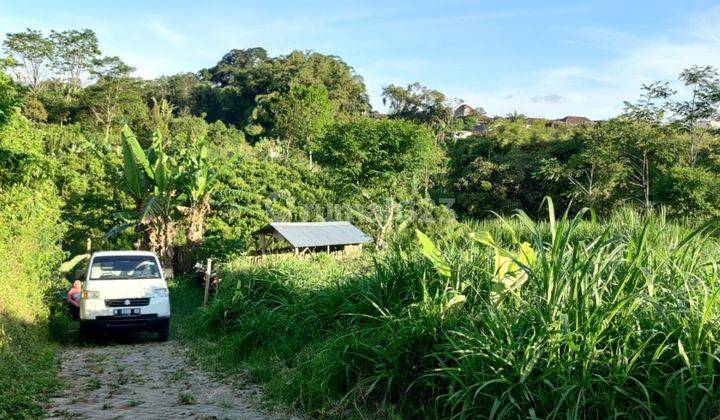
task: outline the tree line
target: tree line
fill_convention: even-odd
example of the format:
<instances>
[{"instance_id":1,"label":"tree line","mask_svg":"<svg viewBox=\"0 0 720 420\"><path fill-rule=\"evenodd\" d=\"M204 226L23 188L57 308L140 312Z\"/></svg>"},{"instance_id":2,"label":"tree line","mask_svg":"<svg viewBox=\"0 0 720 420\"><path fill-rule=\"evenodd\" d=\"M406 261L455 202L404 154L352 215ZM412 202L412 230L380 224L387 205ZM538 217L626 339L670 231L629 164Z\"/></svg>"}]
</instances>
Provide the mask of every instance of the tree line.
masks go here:
<instances>
[{"instance_id":1,"label":"tree line","mask_svg":"<svg viewBox=\"0 0 720 420\"><path fill-rule=\"evenodd\" d=\"M515 115L493 118L482 130L464 139L454 133L472 127L484 113L456 119L452 110L460 103L418 83L383 88L383 100L390 110L385 117L372 110L362 77L340 58L303 50L272 57L263 48L233 49L210 68L147 80L133 76L134 69L115 56L103 56L96 34L90 29L43 32L30 29L4 37L0 97L2 188L36 177L47 179L61 203L61 221L65 228L64 249L79 253L87 237L108 242L106 246L142 246L160 250L166 261L188 258L198 252L223 254L253 250L252 232L273 218L287 220L321 220L333 217L331 205L343 205L344 212L383 245L391 234L413 226L428 230L434 222L451 216L446 206L434 204L447 197L455 201L451 209L457 216L477 218L521 208L534 215L546 195L573 211L587 205L601 215L626 204L650 210L664 207L670 215L702 217L717 216L720 203L716 121L720 95L717 69L693 65L679 75L690 96L677 95L666 82L644 85L638 100L626 103L622 115L590 125L548 125ZM29 138L36 139L43 151L26 151L16 146Z\"/></svg>"}]
</instances>

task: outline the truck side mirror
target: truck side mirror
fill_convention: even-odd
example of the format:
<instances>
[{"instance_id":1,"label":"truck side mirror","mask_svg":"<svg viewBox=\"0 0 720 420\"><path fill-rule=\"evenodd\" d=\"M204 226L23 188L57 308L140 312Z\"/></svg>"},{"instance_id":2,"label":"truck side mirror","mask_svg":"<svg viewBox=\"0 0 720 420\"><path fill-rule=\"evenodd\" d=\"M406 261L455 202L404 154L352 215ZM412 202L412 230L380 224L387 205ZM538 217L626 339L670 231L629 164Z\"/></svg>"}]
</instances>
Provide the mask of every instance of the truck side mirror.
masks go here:
<instances>
[{"instance_id":1,"label":"truck side mirror","mask_svg":"<svg viewBox=\"0 0 720 420\"><path fill-rule=\"evenodd\" d=\"M80 270L75 270L75 274L73 279L71 279L71 283L78 279L84 280L85 276L85 274L84 270Z\"/></svg>"}]
</instances>

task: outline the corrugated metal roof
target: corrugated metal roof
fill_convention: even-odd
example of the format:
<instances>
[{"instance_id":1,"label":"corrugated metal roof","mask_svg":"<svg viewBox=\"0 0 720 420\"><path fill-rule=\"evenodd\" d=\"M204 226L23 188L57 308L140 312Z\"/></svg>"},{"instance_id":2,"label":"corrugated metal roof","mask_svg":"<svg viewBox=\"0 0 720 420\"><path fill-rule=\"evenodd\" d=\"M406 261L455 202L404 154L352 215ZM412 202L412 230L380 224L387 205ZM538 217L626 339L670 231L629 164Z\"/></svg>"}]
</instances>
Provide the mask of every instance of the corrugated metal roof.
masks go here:
<instances>
[{"instance_id":1,"label":"corrugated metal roof","mask_svg":"<svg viewBox=\"0 0 720 420\"><path fill-rule=\"evenodd\" d=\"M283 238L296 248L327 246L356 244L367 243L371 241L371 238L349 222L310 222L294 223L279 222L272 223L254 233L257 234L271 234L275 237Z\"/></svg>"}]
</instances>

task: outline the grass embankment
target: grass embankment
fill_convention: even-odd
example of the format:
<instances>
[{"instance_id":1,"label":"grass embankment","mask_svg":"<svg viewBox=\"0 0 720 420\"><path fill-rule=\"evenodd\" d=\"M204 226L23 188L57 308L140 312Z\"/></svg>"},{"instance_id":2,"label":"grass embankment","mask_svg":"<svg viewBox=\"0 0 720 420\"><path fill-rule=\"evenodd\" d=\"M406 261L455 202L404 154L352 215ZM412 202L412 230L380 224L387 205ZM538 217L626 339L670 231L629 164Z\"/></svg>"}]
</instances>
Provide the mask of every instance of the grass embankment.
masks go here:
<instances>
[{"instance_id":1,"label":"grass embankment","mask_svg":"<svg viewBox=\"0 0 720 420\"><path fill-rule=\"evenodd\" d=\"M318 416L399 415L409 417L597 417L620 416L638 417L709 418L720 415L720 370L718 257L720 245L710 228L697 230L653 216L646 222L632 212L624 212L603 224L567 219L537 224L522 216L515 219L460 226L429 242L411 241L396 246L365 268L327 259L281 262L258 266L229 265L221 295L208 308L192 317L194 326L185 331L207 363L220 371L247 370L266 386L267 395Z\"/></svg>"},{"instance_id":2,"label":"grass embankment","mask_svg":"<svg viewBox=\"0 0 720 420\"><path fill-rule=\"evenodd\" d=\"M49 310L46 299L51 287L52 272L62 257L58 243L64 228L57 223L59 211L51 190L37 190L21 187L0 190L0 418L37 418L44 412L39 405L57 385L55 359L57 347L48 336L47 322Z\"/></svg>"}]
</instances>

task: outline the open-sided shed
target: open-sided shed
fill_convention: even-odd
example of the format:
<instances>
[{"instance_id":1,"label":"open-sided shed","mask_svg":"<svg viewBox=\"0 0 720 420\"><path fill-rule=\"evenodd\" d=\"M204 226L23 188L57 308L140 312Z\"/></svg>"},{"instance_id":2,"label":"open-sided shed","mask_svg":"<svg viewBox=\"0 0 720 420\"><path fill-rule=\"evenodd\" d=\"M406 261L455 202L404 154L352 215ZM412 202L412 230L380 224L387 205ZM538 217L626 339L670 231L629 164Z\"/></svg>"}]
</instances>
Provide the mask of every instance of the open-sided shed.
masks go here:
<instances>
[{"instance_id":1,"label":"open-sided shed","mask_svg":"<svg viewBox=\"0 0 720 420\"><path fill-rule=\"evenodd\" d=\"M261 236L261 254L266 254L269 239L273 238L287 242L296 254L312 251L344 251L342 252L360 250L362 245L371 241L370 237L349 222L343 221L335 222L280 222L270 223L253 234Z\"/></svg>"}]
</instances>

